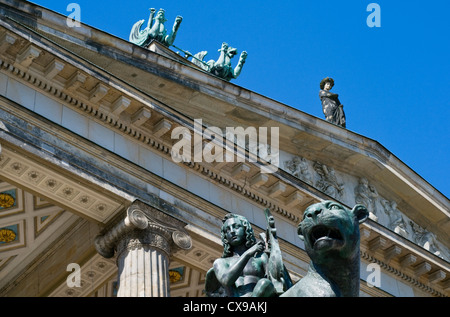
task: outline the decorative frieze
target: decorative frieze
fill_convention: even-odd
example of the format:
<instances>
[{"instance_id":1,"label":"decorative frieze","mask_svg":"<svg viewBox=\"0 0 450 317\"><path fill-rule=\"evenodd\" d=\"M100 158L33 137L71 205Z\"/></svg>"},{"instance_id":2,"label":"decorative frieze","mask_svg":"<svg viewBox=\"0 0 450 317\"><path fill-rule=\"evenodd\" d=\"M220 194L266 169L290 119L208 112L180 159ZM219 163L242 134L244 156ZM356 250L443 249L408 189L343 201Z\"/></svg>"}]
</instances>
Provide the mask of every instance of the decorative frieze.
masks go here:
<instances>
[{"instance_id":1,"label":"decorative frieze","mask_svg":"<svg viewBox=\"0 0 450 317\"><path fill-rule=\"evenodd\" d=\"M412 231L412 240L425 249L438 256L441 257L447 256L447 254L443 254L440 249L438 245L438 241L436 240L436 236L431 232L411 221L409 221Z\"/></svg>"},{"instance_id":2,"label":"decorative frieze","mask_svg":"<svg viewBox=\"0 0 450 317\"><path fill-rule=\"evenodd\" d=\"M295 156L282 152L284 159L284 169L292 175L313 186L330 196L348 205L361 204L367 207L369 211L371 219L377 222L401 236L417 244L436 255L448 261L450 260L450 254L446 247L442 244L434 234L416 224L397 209L397 203L392 200L390 201L379 195L378 191L374 185L364 176L354 176L345 174L335 170L331 167L317 161L311 161L299 156ZM373 241L373 247L378 244Z\"/></svg>"},{"instance_id":3,"label":"decorative frieze","mask_svg":"<svg viewBox=\"0 0 450 317\"><path fill-rule=\"evenodd\" d=\"M381 199L381 203L384 208L384 212L387 214L389 219L388 228L392 230L396 233L406 238L407 238L408 234L406 230L406 223L402 215L397 209L397 203L394 201L389 202L388 200Z\"/></svg>"},{"instance_id":4,"label":"decorative frieze","mask_svg":"<svg viewBox=\"0 0 450 317\"><path fill-rule=\"evenodd\" d=\"M316 161L313 166L317 174L318 178L317 182L314 184L317 188L326 194L338 200L342 200L344 193L344 183L340 182L337 177L334 168L321 163Z\"/></svg>"},{"instance_id":5,"label":"decorative frieze","mask_svg":"<svg viewBox=\"0 0 450 317\"><path fill-rule=\"evenodd\" d=\"M358 185L355 188L355 203L365 205L369 212L369 217L375 221L379 220L378 219L377 214L376 200L379 196L377 191L375 187L369 184L368 180L364 177L360 177Z\"/></svg>"},{"instance_id":6,"label":"decorative frieze","mask_svg":"<svg viewBox=\"0 0 450 317\"><path fill-rule=\"evenodd\" d=\"M293 175L297 177L310 185L314 185L313 182L313 177L309 167L308 161L303 157L295 156L290 160L284 162L284 165L285 169Z\"/></svg>"}]
</instances>

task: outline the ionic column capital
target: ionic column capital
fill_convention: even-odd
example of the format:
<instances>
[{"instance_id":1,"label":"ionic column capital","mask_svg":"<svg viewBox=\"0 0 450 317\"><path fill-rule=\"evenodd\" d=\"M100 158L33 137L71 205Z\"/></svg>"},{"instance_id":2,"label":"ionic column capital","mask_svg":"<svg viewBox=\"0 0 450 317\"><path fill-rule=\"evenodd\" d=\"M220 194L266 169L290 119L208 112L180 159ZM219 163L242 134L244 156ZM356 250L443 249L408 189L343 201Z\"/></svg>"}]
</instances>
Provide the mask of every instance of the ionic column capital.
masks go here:
<instances>
[{"instance_id":1,"label":"ionic column capital","mask_svg":"<svg viewBox=\"0 0 450 317\"><path fill-rule=\"evenodd\" d=\"M192 245L192 241L189 235L184 229L184 223L166 214L139 201L136 201L127 209L125 217L105 233L95 238L95 245L97 252L105 258L109 258L113 257L116 251L121 252L126 249L132 248L151 247L158 248L170 256L171 245L183 249L190 249Z\"/></svg>"}]
</instances>

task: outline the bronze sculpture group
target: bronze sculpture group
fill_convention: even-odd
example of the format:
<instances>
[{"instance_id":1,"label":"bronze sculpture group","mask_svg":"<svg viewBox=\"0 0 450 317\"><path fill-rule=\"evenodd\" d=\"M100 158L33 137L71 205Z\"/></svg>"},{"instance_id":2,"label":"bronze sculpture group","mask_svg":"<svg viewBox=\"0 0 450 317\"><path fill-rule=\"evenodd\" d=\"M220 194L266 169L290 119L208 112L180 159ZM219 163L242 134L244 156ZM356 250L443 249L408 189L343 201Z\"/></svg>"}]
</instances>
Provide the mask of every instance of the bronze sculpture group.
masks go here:
<instances>
[{"instance_id":1,"label":"bronze sculpture group","mask_svg":"<svg viewBox=\"0 0 450 317\"><path fill-rule=\"evenodd\" d=\"M206 295L210 297L266 297L279 296L293 285L288 272L284 267L277 239L274 219L267 208L265 212L268 225L266 233L261 235L261 240L257 241L249 221L243 216L230 213L224 217L221 232L221 237L224 248L223 256L215 261L212 268L207 273L205 288Z\"/></svg>"},{"instance_id":2,"label":"bronze sculpture group","mask_svg":"<svg viewBox=\"0 0 450 317\"><path fill-rule=\"evenodd\" d=\"M134 24L130 33L129 40L133 43L143 47L148 47L151 41L155 40L168 47L173 45L175 39L182 20L182 16L177 16L172 29L169 34L166 30L164 24L167 20L165 18L165 11L161 9L155 14L156 10L152 7L150 10L150 16L148 22L147 27L142 30L141 29L144 20L140 20Z\"/></svg>"},{"instance_id":3,"label":"bronze sculpture group","mask_svg":"<svg viewBox=\"0 0 450 317\"><path fill-rule=\"evenodd\" d=\"M148 22L145 28L141 30L144 20L140 20L135 23L132 28L129 37L129 41L147 49L152 41L156 41L168 47L173 46L179 49L173 44L182 20L182 16L177 16L170 32L167 32L164 23L166 22L164 9L160 9L157 13L154 8L151 8ZM188 51L180 49L184 53L186 58L191 58L192 63L202 69L224 80L229 81L237 78L240 74L247 58L248 53L244 50L241 54L237 65L234 69L231 65L231 60L237 53L237 49L229 46L226 42L223 42L221 47L218 51L220 52L218 60L210 60L206 63L203 59L209 53L206 51L201 51L196 54L192 54ZM327 77L320 82L320 90L319 95L322 105L322 109L325 116L325 120L341 127L346 128L346 120L343 105L339 102L338 94L332 93L330 91L334 85L334 79Z\"/></svg>"},{"instance_id":4,"label":"bronze sculpture group","mask_svg":"<svg viewBox=\"0 0 450 317\"><path fill-rule=\"evenodd\" d=\"M242 52L237 66L233 69L231 65L231 60L237 53L237 48L229 47L227 43L224 42L219 50L220 54L217 61L211 60L207 62L202 61L207 54L207 51L202 51L192 56L188 51L187 55L192 57L192 62L201 68L211 73L216 76L229 81L229 80L237 78L240 74L244 64L247 57L247 52L245 51Z\"/></svg>"},{"instance_id":5,"label":"bronze sculpture group","mask_svg":"<svg viewBox=\"0 0 450 317\"><path fill-rule=\"evenodd\" d=\"M360 256L359 251L359 224L365 221L368 216L368 210L362 205L356 205L353 209L349 209L334 201L324 201L310 206L305 210L303 219L298 226L299 237L305 242L305 249L311 260L308 273L294 285L283 263L281 252L278 243L274 219L267 208L265 212L268 225L266 233L261 235L261 240L257 241L249 222L245 217L235 214L229 214L225 216L221 230L221 236L224 248L222 257L215 261L212 268L207 272L205 287L206 296L211 297L359 297Z\"/></svg>"},{"instance_id":6,"label":"bronze sculpture group","mask_svg":"<svg viewBox=\"0 0 450 317\"><path fill-rule=\"evenodd\" d=\"M173 46L176 36L182 20L182 16L177 16L170 32L168 32L163 24L167 21L165 18L165 12L162 8L158 12L153 8L151 8L147 26L141 30L144 20L140 20L135 23L132 28L129 37L129 41L147 49L152 41L156 41L168 47ZM202 59L207 55L208 51L202 51L194 55L186 51L182 50L185 54L186 58L192 58L191 62L206 71L214 75L227 81L237 78L240 74L243 66L247 57L247 52L243 51L240 56L237 66L233 69L231 65L231 60L237 53L237 49L230 47L224 42L219 50L220 54L217 61L211 60L206 62Z\"/></svg>"}]
</instances>

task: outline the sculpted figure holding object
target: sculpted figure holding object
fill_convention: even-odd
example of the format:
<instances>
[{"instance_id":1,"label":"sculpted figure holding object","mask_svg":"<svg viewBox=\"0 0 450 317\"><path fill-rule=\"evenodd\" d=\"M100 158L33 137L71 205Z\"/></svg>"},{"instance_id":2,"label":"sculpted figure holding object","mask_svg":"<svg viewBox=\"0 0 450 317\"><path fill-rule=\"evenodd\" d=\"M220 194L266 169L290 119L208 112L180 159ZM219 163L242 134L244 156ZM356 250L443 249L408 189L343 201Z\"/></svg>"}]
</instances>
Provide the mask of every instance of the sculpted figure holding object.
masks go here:
<instances>
[{"instance_id":1,"label":"sculpted figure holding object","mask_svg":"<svg viewBox=\"0 0 450 317\"><path fill-rule=\"evenodd\" d=\"M222 257L215 261L212 268L208 271L205 286L206 295L212 297L216 296L229 297L269 297L278 295L277 289L268 274L270 251L266 250L266 241L257 241L252 228L249 222L245 217L235 214L229 214L224 217L221 232L221 236L224 248ZM283 276L283 281L291 282L288 274L287 277ZM284 270L283 274L288 272Z\"/></svg>"}]
</instances>

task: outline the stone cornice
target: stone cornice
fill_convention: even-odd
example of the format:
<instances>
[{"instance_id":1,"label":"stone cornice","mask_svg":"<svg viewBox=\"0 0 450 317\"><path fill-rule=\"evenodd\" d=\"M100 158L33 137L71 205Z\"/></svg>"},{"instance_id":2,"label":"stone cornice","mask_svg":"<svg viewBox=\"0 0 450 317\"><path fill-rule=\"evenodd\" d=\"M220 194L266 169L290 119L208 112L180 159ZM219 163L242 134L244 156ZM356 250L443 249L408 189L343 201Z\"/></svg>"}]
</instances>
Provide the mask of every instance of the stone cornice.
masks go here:
<instances>
[{"instance_id":1,"label":"stone cornice","mask_svg":"<svg viewBox=\"0 0 450 317\"><path fill-rule=\"evenodd\" d=\"M381 269L391 275L394 275L411 284L434 296L450 296L449 278L450 276L450 267L449 263L405 238L395 233L375 222L370 219L360 226L361 236L361 259L380 265Z\"/></svg>"},{"instance_id":2,"label":"stone cornice","mask_svg":"<svg viewBox=\"0 0 450 317\"><path fill-rule=\"evenodd\" d=\"M389 274L400 278L404 281L412 285L433 296L442 297L448 297L448 292L447 292L433 288L433 286L429 286L422 282L415 276L411 276L407 274L402 270L397 269L387 263L380 260L365 252L361 252L361 258L367 261L378 264L383 270Z\"/></svg>"}]
</instances>

